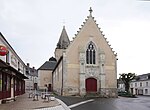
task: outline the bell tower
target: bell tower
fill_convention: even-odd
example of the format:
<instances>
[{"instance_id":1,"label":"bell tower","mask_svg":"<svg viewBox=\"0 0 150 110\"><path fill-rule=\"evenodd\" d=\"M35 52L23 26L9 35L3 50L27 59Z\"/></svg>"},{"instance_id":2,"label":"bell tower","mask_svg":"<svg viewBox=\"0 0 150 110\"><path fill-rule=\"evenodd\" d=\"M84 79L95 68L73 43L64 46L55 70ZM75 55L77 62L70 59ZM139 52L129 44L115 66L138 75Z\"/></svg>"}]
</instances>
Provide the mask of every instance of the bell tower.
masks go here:
<instances>
[{"instance_id":1,"label":"bell tower","mask_svg":"<svg viewBox=\"0 0 150 110\"><path fill-rule=\"evenodd\" d=\"M57 60L58 61L60 57L61 57L63 53L62 54L63 50L65 50L67 48L70 43L70 41L66 31L65 26L63 26L63 29L58 42L55 50L55 57Z\"/></svg>"}]
</instances>

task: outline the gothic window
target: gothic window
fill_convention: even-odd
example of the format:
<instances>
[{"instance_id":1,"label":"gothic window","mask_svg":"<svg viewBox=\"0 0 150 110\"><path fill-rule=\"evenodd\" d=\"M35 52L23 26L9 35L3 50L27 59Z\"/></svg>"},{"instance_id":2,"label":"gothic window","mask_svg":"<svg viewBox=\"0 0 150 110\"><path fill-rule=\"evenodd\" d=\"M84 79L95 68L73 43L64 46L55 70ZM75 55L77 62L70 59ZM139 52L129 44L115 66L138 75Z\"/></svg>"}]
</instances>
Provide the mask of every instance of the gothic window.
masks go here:
<instances>
[{"instance_id":1,"label":"gothic window","mask_svg":"<svg viewBox=\"0 0 150 110\"><path fill-rule=\"evenodd\" d=\"M96 53L95 48L93 42L90 42L87 48L86 53L86 63L89 64L96 64Z\"/></svg>"}]
</instances>

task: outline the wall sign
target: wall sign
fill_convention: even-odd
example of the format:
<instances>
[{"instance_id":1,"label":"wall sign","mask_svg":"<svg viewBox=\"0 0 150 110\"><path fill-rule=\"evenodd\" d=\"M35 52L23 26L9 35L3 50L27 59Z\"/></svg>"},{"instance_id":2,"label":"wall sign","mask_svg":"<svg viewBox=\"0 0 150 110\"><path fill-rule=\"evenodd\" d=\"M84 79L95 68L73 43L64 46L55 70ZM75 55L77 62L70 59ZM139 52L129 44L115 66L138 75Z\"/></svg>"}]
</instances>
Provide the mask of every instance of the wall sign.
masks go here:
<instances>
[{"instance_id":1,"label":"wall sign","mask_svg":"<svg viewBox=\"0 0 150 110\"><path fill-rule=\"evenodd\" d=\"M0 45L0 56L4 56L8 53L8 49L4 46Z\"/></svg>"},{"instance_id":2,"label":"wall sign","mask_svg":"<svg viewBox=\"0 0 150 110\"><path fill-rule=\"evenodd\" d=\"M11 55L11 64L17 68L17 60L14 55Z\"/></svg>"}]
</instances>

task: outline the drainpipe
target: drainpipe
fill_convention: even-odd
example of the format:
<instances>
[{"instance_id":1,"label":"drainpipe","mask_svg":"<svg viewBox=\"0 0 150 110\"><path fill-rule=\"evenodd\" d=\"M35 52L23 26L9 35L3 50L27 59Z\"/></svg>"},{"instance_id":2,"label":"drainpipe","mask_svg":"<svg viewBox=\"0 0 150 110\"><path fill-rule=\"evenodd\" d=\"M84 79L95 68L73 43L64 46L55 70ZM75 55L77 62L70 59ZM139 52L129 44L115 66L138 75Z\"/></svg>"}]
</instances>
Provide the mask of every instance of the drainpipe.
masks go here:
<instances>
[{"instance_id":1,"label":"drainpipe","mask_svg":"<svg viewBox=\"0 0 150 110\"><path fill-rule=\"evenodd\" d=\"M63 57L62 59L62 84L61 91L61 95L63 95L63 88L64 84L63 86L63 79L64 81L63 76L64 74L63 69L64 65L63 67L64 62L63 64Z\"/></svg>"},{"instance_id":2,"label":"drainpipe","mask_svg":"<svg viewBox=\"0 0 150 110\"><path fill-rule=\"evenodd\" d=\"M51 90L53 93L53 70L52 73L52 79L51 77L52 81Z\"/></svg>"},{"instance_id":3,"label":"drainpipe","mask_svg":"<svg viewBox=\"0 0 150 110\"><path fill-rule=\"evenodd\" d=\"M117 52L115 55L115 60L116 58L115 62L115 66L116 78L117 78L117 62L118 58L117 57ZM118 96L117 89L116 87L116 98ZM117 81L117 79L115 80ZM118 82L116 82L116 83L117 83Z\"/></svg>"}]
</instances>

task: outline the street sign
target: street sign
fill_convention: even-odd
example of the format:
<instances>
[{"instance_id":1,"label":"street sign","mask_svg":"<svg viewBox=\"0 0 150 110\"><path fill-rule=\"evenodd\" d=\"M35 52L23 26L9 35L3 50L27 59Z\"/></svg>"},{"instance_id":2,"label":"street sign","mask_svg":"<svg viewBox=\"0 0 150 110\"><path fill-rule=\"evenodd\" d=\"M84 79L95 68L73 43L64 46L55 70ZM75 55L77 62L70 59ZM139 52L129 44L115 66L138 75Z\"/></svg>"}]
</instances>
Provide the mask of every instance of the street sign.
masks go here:
<instances>
[{"instance_id":1,"label":"street sign","mask_svg":"<svg viewBox=\"0 0 150 110\"><path fill-rule=\"evenodd\" d=\"M0 45L0 56L4 56L8 53L8 49L4 46Z\"/></svg>"}]
</instances>

